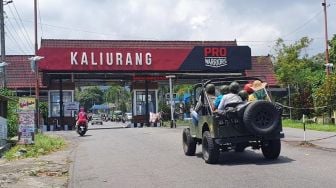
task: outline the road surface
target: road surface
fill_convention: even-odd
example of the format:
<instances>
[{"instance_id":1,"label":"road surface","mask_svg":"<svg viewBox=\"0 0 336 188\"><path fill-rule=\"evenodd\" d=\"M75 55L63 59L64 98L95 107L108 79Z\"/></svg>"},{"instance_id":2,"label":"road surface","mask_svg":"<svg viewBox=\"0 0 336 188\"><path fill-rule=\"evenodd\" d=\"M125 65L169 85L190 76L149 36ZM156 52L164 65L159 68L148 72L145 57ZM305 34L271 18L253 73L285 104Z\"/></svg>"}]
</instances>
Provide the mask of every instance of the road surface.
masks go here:
<instances>
[{"instance_id":1,"label":"road surface","mask_svg":"<svg viewBox=\"0 0 336 188\"><path fill-rule=\"evenodd\" d=\"M158 128L121 128L122 124L105 123L102 127L98 125L88 131L86 137L78 137L75 132L69 132L80 140L78 145L72 157L73 162L70 172L71 176L69 186L85 188L100 187L182 187L217 187L306 187L336 187L336 150L324 150L316 147L306 146L300 146L296 140L300 139L290 134L296 130L285 129L290 139L282 143L282 150L281 155L277 161L265 161L260 151L247 149L244 153L227 152L221 154L219 164L213 165L206 164L202 158L200 145L197 147L196 156L188 157L183 154L181 137L182 129Z\"/></svg>"}]
</instances>

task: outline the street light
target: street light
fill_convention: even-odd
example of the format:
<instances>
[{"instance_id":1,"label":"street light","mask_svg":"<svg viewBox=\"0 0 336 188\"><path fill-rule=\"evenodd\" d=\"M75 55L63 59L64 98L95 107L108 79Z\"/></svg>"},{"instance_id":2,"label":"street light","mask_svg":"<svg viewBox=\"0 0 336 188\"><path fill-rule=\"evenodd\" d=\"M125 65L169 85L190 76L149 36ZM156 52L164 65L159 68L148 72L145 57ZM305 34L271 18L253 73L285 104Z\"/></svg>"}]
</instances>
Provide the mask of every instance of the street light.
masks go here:
<instances>
[{"instance_id":1,"label":"street light","mask_svg":"<svg viewBox=\"0 0 336 188\"><path fill-rule=\"evenodd\" d=\"M36 114L37 112L36 119L36 128L39 128L39 97L39 81L38 66L37 62L41 60L45 57L39 56L34 56L27 59L30 60L30 63L32 71L33 72L35 73L36 80L35 91L36 107Z\"/></svg>"},{"instance_id":2,"label":"street light","mask_svg":"<svg viewBox=\"0 0 336 188\"><path fill-rule=\"evenodd\" d=\"M173 97L173 93L172 89L173 91L172 84L172 78L174 78L177 76L173 75L169 75L165 77L168 78L169 78L170 94L170 99L171 115L171 128L176 127L176 124L174 120L174 112Z\"/></svg>"}]
</instances>

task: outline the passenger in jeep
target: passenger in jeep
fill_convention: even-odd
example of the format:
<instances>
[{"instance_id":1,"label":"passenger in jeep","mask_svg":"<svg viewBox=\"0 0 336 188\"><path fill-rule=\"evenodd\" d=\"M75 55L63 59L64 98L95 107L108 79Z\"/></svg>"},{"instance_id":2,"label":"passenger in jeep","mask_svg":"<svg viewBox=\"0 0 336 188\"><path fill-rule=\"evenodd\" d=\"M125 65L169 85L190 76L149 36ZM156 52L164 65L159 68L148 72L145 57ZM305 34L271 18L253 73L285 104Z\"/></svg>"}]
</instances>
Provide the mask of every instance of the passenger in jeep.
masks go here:
<instances>
[{"instance_id":1,"label":"passenger in jeep","mask_svg":"<svg viewBox=\"0 0 336 188\"><path fill-rule=\"evenodd\" d=\"M267 84L266 82L262 82L259 80L255 80L252 84L251 88L252 88L254 92L253 93L249 95L248 101L262 100L266 100L270 101L269 95L268 97L266 90L265 89L265 88Z\"/></svg>"},{"instance_id":2,"label":"passenger in jeep","mask_svg":"<svg viewBox=\"0 0 336 188\"><path fill-rule=\"evenodd\" d=\"M224 85L219 88L220 93L221 94L217 96L214 102L214 109L217 109L220 103L222 98L223 98L224 95L229 93L229 87L228 85Z\"/></svg>"},{"instance_id":3,"label":"passenger in jeep","mask_svg":"<svg viewBox=\"0 0 336 188\"><path fill-rule=\"evenodd\" d=\"M242 102L242 100L240 96L238 94L240 88L239 87L239 83L237 82L232 82L229 87L229 91L231 92L225 95L224 95L218 107L218 112L223 112L228 104L233 103Z\"/></svg>"},{"instance_id":4,"label":"passenger in jeep","mask_svg":"<svg viewBox=\"0 0 336 188\"><path fill-rule=\"evenodd\" d=\"M205 88L206 93L209 100L210 107L214 110L214 100L216 99L215 92L215 85L213 84L208 84ZM201 108L203 105L201 98L201 96L200 96L197 103L195 108L191 110L192 123L195 125L199 125L198 124L199 117L198 112Z\"/></svg>"}]
</instances>

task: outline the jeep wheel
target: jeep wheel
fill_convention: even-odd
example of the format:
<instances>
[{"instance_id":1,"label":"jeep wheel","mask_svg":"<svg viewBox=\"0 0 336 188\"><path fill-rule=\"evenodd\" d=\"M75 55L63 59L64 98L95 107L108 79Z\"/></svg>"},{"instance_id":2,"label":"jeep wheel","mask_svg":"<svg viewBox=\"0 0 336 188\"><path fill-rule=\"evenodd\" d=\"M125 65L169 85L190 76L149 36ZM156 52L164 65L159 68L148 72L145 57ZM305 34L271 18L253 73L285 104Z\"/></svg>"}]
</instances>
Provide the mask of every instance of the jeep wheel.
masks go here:
<instances>
[{"instance_id":1,"label":"jeep wheel","mask_svg":"<svg viewBox=\"0 0 336 188\"><path fill-rule=\"evenodd\" d=\"M183 148L185 155L190 156L196 155L195 154L196 148L196 143L194 139L191 135L190 132L189 128L187 128L183 130L182 138L183 140Z\"/></svg>"},{"instance_id":2,"label":"jeep wheel","mask_svg":"<svg viewBox=\"0 0 336 188\"><path fill-rule=\"evenodd\" d=\"M275 139L277 140L272 140L268 141L268 143L263 144L262 148L262 152L264 156L266 159L270 159L272 160L277 159L280 154L281 148L281 144L280 139Z\"/></svg>"},{"instance_id":3,"label":"jeep wheel","mask_svg":"<svg viewBox=\"0 0 336 188\"><path fill-rule=\"evenodd\" d=\"M275 106L271 103L267 101L255 101L246 107L244 114L243 121L247 129L253 133L265 135L265 134L269 134L273 132L279 125L280 115L278 111Z\"/></svg>"},{"instance_id":4,"label":"jeep wheel","mask_svg":"<svg viewBox=\"0 0 336 188\"><path fill-rule=\"evenodd\" d=\"M213 164L217 162L219 157L219 149L217 144L215 143L210 134L209 131L205 131L203 134L202 144L202 148L203 158L204 159L206 163Z\"/></svg>"}]
</instances>

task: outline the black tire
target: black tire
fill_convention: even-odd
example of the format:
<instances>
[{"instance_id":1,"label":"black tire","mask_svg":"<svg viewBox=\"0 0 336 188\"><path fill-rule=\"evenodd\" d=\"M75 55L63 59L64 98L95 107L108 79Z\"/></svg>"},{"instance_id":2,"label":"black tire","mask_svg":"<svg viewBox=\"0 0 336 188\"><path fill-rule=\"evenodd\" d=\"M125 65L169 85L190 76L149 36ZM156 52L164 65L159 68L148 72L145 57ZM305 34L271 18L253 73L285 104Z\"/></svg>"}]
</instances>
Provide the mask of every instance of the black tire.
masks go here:
<instances>
[{"instance_id":1,"label":"black tire","mask_svg":"<svg viewBox=\"0 0 336 188\"><path fill-rule=\"evenodd\" d=\"M80 136L84 136L86 132L87 131L81 131L79 132Z\"/></svg>"},{"instance_id":2,"label":"black tire","mask_svg":"<svg viewBox=\"0 0 336 188\"><path fill-rule=\"evenodd\" d=\"M267 142L269 143L264 143L261 148L263 154L266 159L274 160L278 158L280 154L281 150L281 143L280 139L275 139L277 140L271 140Z\"/></svg>"},{"instance_id":3,"label":"black tire","mask_svg":"<svg viewBox=\"0 0 336 188\"><path fill-rule=\"evenodd\" d=\"M234 150L236 151L234 152L244 152L245 148L246 148L246 144L244 143L237 143Z\"/></svg>"},{"instance_id":4,"label":"black tire","mask_svg":"<svg viewBox=\"0 0 336 188\"><path fill-rule=\"evenodd\" d=\"M268 101L255 101L248 105L245 110L243 118L243 122L244 122L246 128L251 132L255 134L259 134L263 135L272 133L273 131L277 129L280 124L279 122L280 120L280 115L274 104Z\"/></svg>"},{"instance_id":5,"label":"black tire","mask_svg":"<svg viewBox=\"0 0 336 188\"><path fill-rule=\"evenodd\" d=\"M195 139L191 136L189 128L187 128L183 130L182 138L183 140L183 148L185 155L190 156L194 156L196 151L196 143Z\"/></svg>"},{"instance_id":6,"label":"black tire","mask_svg":"<svg viewBox=\"0 0 336 188\"><path fill-rule=\"evenodd\" d=\"M203 159L204 159L206 163L210 164L214 164L218 162L220 152L219 151L218 145L215 143L210 134L209 131L205 131L203 134L202 143L202 147Z\"/></svg>"}]
</instances>

